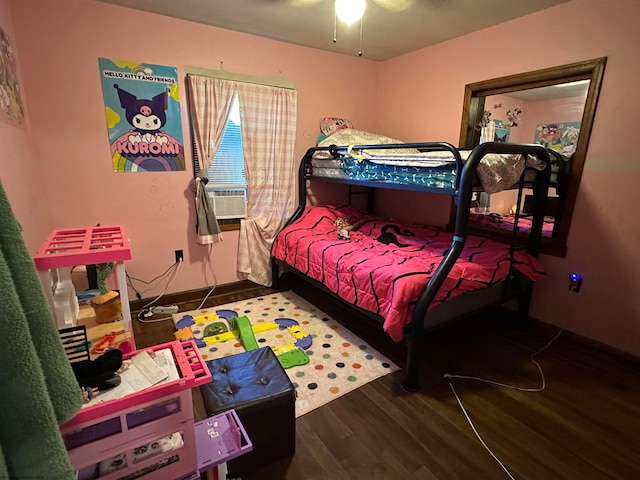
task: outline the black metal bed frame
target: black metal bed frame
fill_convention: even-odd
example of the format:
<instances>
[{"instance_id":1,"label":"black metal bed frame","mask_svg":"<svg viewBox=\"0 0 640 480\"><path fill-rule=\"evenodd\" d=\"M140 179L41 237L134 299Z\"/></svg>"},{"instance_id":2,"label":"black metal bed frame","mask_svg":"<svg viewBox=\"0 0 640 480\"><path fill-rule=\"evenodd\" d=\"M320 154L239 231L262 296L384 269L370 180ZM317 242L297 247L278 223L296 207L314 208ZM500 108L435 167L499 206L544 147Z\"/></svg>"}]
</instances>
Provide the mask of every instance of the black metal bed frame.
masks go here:
<instances>
[{"instance_id":1,"label":"black metal bed frame","mask_svg":"<svg viewBox=\"0 0 640 480\"><path fill-rule=\"evenodd\" d=\"M440 324L486 307L514 299L518 300L518 319L522 322L527 320L533 282L520 275L513 269L504 281L485 289L466 293L429 310L430 305L461 253L468 235L468 225L473 191L482 191L477 180L476 171L482 157L489 153L534 155L549 166L541 171L536 170L535 182L525 182L526 168L517 184L512 187L519 190L517 204L519 213L523 188L532 188L534 192L534 209L531 228L526 244L527 251L537 258L540 248L545 209L545 200L549 191L551 155L558 159L557 153L535 144L496 143L492 142L479 145L472 150L466 161L462 162L459 150L449 143L437 142L422 143L367 145L344 147L337 146L309 148L303 157L299 167L298 207L285 226L296 220L303 212L306 205L306 181L315 179L310 164L315 151L329 151L335 159L347 151L356 151L395 148L410 148L422 151L449 151L456 160L456 175L454 188L442 188L351 179L321 177L314 180L376 188L397 189L443 194L453 197L457 208L452 243L443 260L421 293L414 308L411 322L405 329L404 341L407 347L406 365L402 386L406 391L417 392L420 388L419 379L420 357L423 346L424 333ZM280 267L290 271L326 292L380 322L385 320L377 315L352 305L317 282L284 263L272 258L274 286L277 281ZM516 244L518 217L517 212L510 244L513 250ZM455 315L448 318L451 311L456 311Z\"/></svg>"}]
</instances>

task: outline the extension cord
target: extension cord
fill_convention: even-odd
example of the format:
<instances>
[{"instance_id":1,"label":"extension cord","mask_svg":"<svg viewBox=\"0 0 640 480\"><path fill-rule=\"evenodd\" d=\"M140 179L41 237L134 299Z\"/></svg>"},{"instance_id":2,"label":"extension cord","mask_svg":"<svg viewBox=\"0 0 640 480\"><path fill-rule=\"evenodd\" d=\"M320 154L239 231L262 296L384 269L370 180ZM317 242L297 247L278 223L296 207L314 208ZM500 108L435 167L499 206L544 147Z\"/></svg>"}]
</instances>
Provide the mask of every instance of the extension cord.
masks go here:
<instances>
[{"instance_id":1,"label":"extension cord","mask_svg":"<svg viewBox=\"0 0 640 480\"><path fill-rule=\"evenodd\" d=\"M170 306L158 306L150 307L150 310L155 314L173 314L178 313L179 307L176 305L172 305Z\"/></svg>"}]
</instances>

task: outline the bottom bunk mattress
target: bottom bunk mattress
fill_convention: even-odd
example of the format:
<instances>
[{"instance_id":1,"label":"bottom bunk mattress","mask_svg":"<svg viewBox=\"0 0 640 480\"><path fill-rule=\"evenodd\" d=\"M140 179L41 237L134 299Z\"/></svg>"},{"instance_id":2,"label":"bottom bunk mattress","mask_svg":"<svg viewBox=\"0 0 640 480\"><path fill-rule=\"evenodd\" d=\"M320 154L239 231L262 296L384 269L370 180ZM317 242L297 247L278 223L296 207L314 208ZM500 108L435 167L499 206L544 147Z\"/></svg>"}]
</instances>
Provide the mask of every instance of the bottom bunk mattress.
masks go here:
<instances>
[{"instance_id":1,"label":"bottom bunk mattress","mask_svg":"<svg viewBox=\"0 0 640 480\"><path fill-rule=\"evenodd\" d=\"M486 214L478 213L470 213L469 226L476 226L487 227L503 231L513 232L515 220L515 216L511 215L502 215L498 213L490 213ZM518 217L518 232L530 232L532 227L532 221L530 218ZM545 220L542 227L542 237L552 237L554 226L554 222Z\"/></svg>"},{"instance_id":2,"label":"bottom bunk mattress","mask_svg":"<svg viewBox=\"0 0 640 480\"><path fill-rule=\"evenodd\" d=\"M351 207L323 206L307 206L299 218L284 228L276 237L272 251L274 257L324 285L331 291L345 300L384 318L384 330L396 341L402 340L405 326L409 324L415 303L440 264L452 243L452 234L431 226L390 221L386 219L368 216ZM544 278L545 274L537 259L523 251L513 251L513 262L509 245L474 236L468 236L463 251L431 304L431 308L466 292L485 288L500 281L508 275L512 266L522 274L534 281Z\"/></svg>"}]
</instances>

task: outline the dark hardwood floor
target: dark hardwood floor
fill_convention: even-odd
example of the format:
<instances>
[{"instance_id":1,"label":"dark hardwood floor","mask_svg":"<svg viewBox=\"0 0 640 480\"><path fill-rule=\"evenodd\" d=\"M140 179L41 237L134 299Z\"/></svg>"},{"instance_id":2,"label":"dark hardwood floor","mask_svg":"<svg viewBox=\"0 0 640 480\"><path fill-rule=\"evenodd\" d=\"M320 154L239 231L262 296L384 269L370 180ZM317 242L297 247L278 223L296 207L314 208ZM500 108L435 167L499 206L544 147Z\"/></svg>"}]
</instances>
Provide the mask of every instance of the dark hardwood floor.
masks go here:
<instances>
[{"instance_id":1,"label":"dark hardwood floor","mask_svg":"<svg viewBox=\"0 0 640 480\"><path fill-rule=\"evenodd\" d=\"M528 388L540 387L540 374L529 358L558 332L552 327L534 321L526 331L512 328L508 310L497 308L427 335L421 375L422 391L413 395L398 388L402 372L383 377L297 419L296 454L290 459L278 461L244 476L242 480L441 479L493 479L510 478L483 447L467 422L448 383L442 378L445 373L470 375ZM469 380L453 380L453 385L485 442L516 479L640 479L640 360L596 345L564 331L551 346L535 357L545 373L546 389L536 393L523 392ZM284 285L318 306L402 366L404 362L404 349L391 341L373 321L357 314L297 280ZM141 347L173 340L173 322L144 324L134 321L135 342ZM207 301L207 307L272 293L272 289L244 284L241 291L219 290ZM196 308L202 299L194 298L178 303L182 311ZM202 399L196 394L194 400L197 418L203 418Z\"/></svg>"}]
</instances>

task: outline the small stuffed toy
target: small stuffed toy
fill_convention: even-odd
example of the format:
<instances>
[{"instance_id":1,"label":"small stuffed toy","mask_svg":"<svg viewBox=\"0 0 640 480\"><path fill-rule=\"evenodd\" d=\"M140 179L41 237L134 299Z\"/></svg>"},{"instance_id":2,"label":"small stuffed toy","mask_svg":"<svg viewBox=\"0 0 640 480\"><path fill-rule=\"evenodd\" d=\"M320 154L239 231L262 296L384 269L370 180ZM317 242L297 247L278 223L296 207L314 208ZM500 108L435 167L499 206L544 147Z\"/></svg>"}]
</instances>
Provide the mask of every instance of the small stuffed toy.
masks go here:
<instances>
[{"instance_id":1,"label":"small stuffed toy","mask_svg":"<svg viewBox=\"0 0 640 480\"><path fill-rule=\"evenodd\" d=\"M74 373L79 385L84 389L96 389L100 391L108 390L120 384L121 380L120 376L115 373L122 367L122 351L116 348L110 348L94 360L86 360L75 362L71 364Z\"/></svg>"},{"instance_id":2,"label":"small stuffed toy","mask_svg":"<svg viewBox=\"0 0 640 480\"><path fill-rule=\"evenodd\" d=\"M346 217L340 217L335 220L334 224L337 228L337 233L338 239L343 240L350 240L350 232L359 229L362 225L371 220L366 218L362 218L352 225Z\"/></svg>"},{"instance_id":3,"label":"small stuffed toy","mask_svg":"<svg viewBox=\"0 0 640 480\"><path fill-rule=\"evenodd\" d=\"M340 118L330 117L323 117L320 122L320 133L317 138L316 145L334 133L340 130L347 129L353 129L353 124L349 120Z\"/></svg>"}]
</instances>

